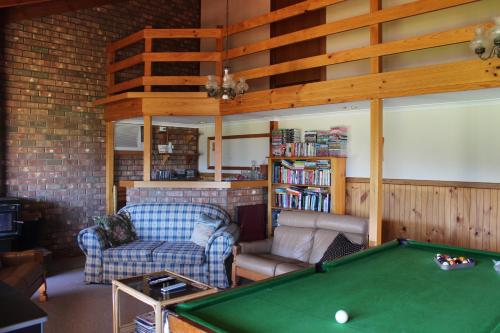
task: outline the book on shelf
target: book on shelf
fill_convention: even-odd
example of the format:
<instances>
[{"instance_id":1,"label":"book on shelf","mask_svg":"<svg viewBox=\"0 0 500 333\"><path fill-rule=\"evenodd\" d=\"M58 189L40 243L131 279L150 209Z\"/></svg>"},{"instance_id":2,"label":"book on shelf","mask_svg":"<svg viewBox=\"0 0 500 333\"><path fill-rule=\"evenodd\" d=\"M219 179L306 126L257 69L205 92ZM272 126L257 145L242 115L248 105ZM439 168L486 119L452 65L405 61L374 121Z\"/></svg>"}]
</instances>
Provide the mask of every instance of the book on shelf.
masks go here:
<instances>
[{"instance_id":1,"label":"book on shelf","mask_svg":"<svg viewBox=\"0 0 500 333\"><path fill-rule=\"evenodd\" d=\"M334 156L345 157L347 153L347 146L348 136L347 127L343 127L332 127L330 130L330 134L328 142L329 148L329 155Z\"/></svg>"},{"instance_id":2,"label":"book on shelf","mask_svg":"<svg viewBox=\"0 0 500 333\"><path fill-rule=\"evenodd\" d=\"M330 161L326 160L308 161L302 161L298 160L291 162L287 160L281 160L281 163L273 163L272 183L277 183L301 185L310 185L331 186L331 171Z\"/></svg>"},{"instance_id":3,"label":"book on shelf","mask_svg":"<svg viewBox=\"0 0 500 333\"><path fill-rule=\"evenodd\" d=\"M300 143L300 131L297 129L280 129L272 132L272 156L295 157L304 157L327 156L345 157L347 153L348 131L347 127L341 126L337 126L325 131L307 130L304 134L304 141Z\"/></svg>"},{"instance_id":4,"label":"book on shelf","mask_svg":"<svg viewBox=\"0 0 500 333\"><path fill-rule=\"evenodd\" d=\"M281 165L285 167L285 168L292 169L294 168L294 164L291 162L287 160L281 160Z\"/></svg>"},{"instance_id":5,"label":"book on shelf","mask_svg":"<svg viewBox=\"0 0 500 333\"><path fill-rule=\"evenodd\" d=\"M322 212L330 212L330 200L331 194L327 191L321 188L309 187L305 189L296 187L290 187L288 188L279 188L275 189L274 207L276 208L304 210Z\"/></svg>"}]
</instances>

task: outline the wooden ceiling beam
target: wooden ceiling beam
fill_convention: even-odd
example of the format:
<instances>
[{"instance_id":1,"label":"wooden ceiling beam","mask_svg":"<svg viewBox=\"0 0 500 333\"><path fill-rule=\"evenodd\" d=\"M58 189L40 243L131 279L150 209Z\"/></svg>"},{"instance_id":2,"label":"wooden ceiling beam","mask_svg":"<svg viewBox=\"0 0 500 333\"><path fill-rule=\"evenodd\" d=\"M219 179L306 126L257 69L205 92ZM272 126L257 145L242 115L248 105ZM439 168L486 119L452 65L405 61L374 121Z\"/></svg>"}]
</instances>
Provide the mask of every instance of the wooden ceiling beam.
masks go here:
<instances>
[{"instance_id":1,"label":"wooden ceiling beam","mask_svg":"<svg viewBox=\"0 0 500 333\"><path fill-rule=\"evenodd\" d=\"M38 3L52 1L50 0L0 0L0 9L3 8L13 7L25 5Z\"/></svg>"},{"instance_id":2,"label":"wooden ceiling beam","mask_svg":"<svg viewBox=\"0 0 500 333\"><path fill-rule=\"evenodd\" d=\"M14 22L57 14L91 8L100 6L119 1L117 0L88 0L82 1L62 0L40 1L35 0L28 4L29 0L25 4L11 7L7 7L2 10L0 14L0 22L5 23ZM9 2L9 0L5 2Z\"/></svg>"},{"instance_id":3,"label":"wooden ceiling beam","mask_svg":"<svg viewBox=\"0 0 500 333\"><path fill-rule=\"evenodd\" d=\"M246 113L307 106L348 102L378 98L387 98L478 89L500 87L500 59L491 59L487 61L477 60L471 60L399 70L388 72L312 83L250 93L244 95L238 99L221 105L221 111L223 115Z\"/></svg>"}]
</instances>

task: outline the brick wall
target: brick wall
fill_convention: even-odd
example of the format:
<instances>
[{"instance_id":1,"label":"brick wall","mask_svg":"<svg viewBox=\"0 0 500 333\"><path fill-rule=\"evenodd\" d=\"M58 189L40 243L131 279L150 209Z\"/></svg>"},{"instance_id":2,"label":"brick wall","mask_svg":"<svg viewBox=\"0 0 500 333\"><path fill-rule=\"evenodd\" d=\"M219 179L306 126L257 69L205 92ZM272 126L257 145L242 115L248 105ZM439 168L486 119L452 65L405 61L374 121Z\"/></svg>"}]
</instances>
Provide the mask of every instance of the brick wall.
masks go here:
<instances>
[{"instance_id":1,"label":"brick wall","mask_svg":"<svg viewBox=\"0 0 500 333\"><path fill-rule=\"evenodd\" d=\"M105 95L105 47L108 42L121 38L148 25L155 27L198 27L200 18L199 0L134 0L90 9L9 24L2 29L0 36L2 43L0 65L1 76L0 93L1 126L5 126L6 131L0 131L0 146L1 162L5 161L6 178L2 185L7 195L23 197L27 213L38 215L42 217L40 244L51 249L57 254L69 254L80 253L75 242L76 233L90 223L91 216L104 213L104 123L102 119L102 109L92 107L92 101ZM197 75L197 68L189 64L175 64L161 71L173 74L190 72L190 75ZM197 41L183 41L179 46L197 50Z\"/></svg>"},{"instance_id":2,"label":"brick wall","mask_svg":"<svg viewBox=\"0 0 500 333\"><path fill-rule=\"evenodd\" d=\"M257 188L221 189L176 189L154 188L127 188L127 204L140 203L207 203L214 204L222 208L230 214L232 221L237 221L237 206L251 205L267 203L267 188Z\"/></svg>"},{"instance_id":3,"label":"brick wall","mask_svg":"<svg viewBox=\"0 0 500 333\"><path fill-rule=\"evenodd\" d=\"M159 132L159 126L153 126L153 139L152 170L198 169L198 128L166 127L166 132ZM143 152L123 152L117 151L115 159L115 181L126 180L143 180ZM166 160L164 155L158 153L158 144L166 144L171 141L174 146L173 153Z\"/></svg>"}]
</instances>

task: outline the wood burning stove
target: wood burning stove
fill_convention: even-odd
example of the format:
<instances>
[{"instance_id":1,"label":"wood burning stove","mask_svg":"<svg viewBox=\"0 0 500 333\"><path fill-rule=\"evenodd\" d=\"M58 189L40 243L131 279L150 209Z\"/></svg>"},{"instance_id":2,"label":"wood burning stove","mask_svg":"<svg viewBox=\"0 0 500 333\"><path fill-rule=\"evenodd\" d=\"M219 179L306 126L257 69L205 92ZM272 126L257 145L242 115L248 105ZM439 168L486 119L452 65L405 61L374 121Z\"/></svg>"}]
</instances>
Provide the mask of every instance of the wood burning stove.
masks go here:
<instances>
[{"instance_id":1,"label":"wood burning stove","mask_svg":"<svg viewBox=\"0 0 500 333\"><path fill-rule=\"evenodd\" d=\"M0 239L9 239L16 238L21 234L22 221L20 221L21 215L21 205L19 200L15 198L0 198Z\"/></svg>"}]
</instances>

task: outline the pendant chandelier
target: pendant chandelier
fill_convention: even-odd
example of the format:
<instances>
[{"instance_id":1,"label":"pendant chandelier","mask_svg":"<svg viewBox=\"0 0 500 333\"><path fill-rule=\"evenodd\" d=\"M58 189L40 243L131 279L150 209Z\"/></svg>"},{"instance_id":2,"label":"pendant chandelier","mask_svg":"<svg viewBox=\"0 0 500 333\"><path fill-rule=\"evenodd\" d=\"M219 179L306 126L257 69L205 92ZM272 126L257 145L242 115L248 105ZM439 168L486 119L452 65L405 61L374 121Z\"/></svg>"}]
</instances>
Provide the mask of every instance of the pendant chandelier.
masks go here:
<instances>
[{"instance_id":1,"label":"pendant chandelier","mask_svg":"<svg viewBox=\"0 0 500 333\"><path fill-rule=\"evenodd\" d=\"M239 79L236 83L232 74L229 74L230 70L229 66L224 66L222 79L222 83L220 87L216 75L208 75L208 80L205 86L207 93L209 97L218 98L225 100L233 100L237 95L242 95L249 90L249 86L246 82L245 78L241 77ZM225 42L226 60L228 53L228 44L229 38L228 34L229 16L229 0L226 0L226 21L225 30L226 34L225 38Z\"/></svg>"},{"instance_id":2,"label":"pendant chandelier","mask_svg":"<svg viewBox=\"0 0 500 333\"><path fill-rule=\"evenodd\" d=\"M495 25L490 31L487 31L483 28L477 28L475 32L475 38L471 41L470 46L473 51L477 54L480 59L485 60L495 56L500 58L500 16L495 18L494 17Z\"/></svg>"}]
</instances>

